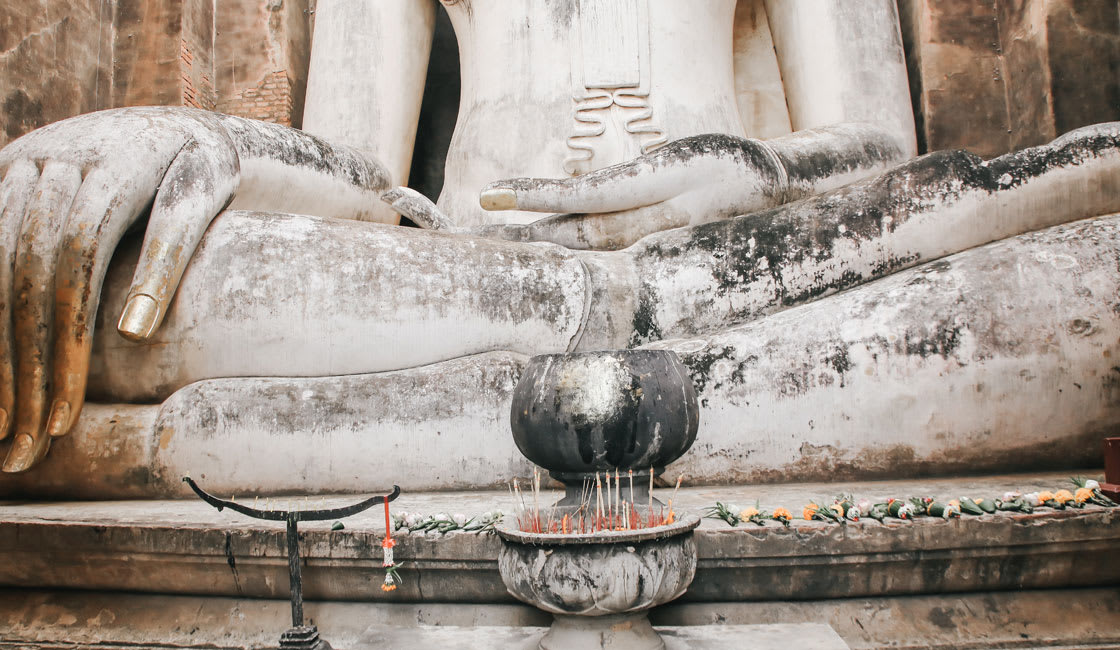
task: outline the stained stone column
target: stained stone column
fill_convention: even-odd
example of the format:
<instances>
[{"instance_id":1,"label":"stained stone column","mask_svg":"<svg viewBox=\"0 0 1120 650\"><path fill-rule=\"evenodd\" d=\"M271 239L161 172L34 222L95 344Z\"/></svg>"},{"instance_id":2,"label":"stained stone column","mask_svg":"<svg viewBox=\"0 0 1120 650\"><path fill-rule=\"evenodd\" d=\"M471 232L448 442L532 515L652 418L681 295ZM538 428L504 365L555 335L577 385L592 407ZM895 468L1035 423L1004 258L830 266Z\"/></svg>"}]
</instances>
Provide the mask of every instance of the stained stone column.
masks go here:
<instances>
[{"instance_id":1,"label":"stained stone column","mask_svg":"<svg viewBox=\"0 0 1120 650\"><path fill-rule=\"evenodd\" d=\"M963 147L986 158L1048 141L1057 135L1087 124L1120 119L1120 4L1111 0L898 0L920 147L924 151Z\"/></svg>"},{"instance_id":2,"label":"stained stone column","mask_svg":"<svg viewBox=\"0 0 1120 650\"><path fill-rule=\"evenodd\" d=\"M110 93L112 52L112 2L100 0L14 0L0 3L0 146L33 129L66 117L107 107Z\"/></svg>"},{"instance_id":3,"label":"stained stone column","mask_svg":"<svg viewBox=\"0 0 1120 650\"><path fill-rule=\"evenodd\" d=\"M301 121L310 49L310 0L20 0L0 3L0 146L38 127L80 114L108 108L141 105L194 106L298 127Z\"/></svg>"},{"instance_id":4,"label":"stained stone column","mask_svg":"<svg viewBox=\"0 0 1120 650\"><path fill-rule=\"evenodd\" d=\"M213 65L214 35L214 5L211 0L114 0L113 93L111 107L146 105L194 106L198 108L213 109L215 105Z\"/></svg>"}]
</instances>

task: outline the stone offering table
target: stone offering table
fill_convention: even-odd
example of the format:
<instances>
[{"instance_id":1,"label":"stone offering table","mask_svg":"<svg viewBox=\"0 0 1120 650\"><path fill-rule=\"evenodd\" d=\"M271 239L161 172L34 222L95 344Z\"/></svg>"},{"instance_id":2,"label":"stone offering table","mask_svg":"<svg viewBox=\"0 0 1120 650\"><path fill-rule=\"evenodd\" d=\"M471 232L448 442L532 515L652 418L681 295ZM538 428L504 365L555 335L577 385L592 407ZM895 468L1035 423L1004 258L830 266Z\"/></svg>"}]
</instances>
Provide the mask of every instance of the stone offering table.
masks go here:
<instances>
[{"instance_id":1,"label":"stone offering table","mask_svg":"<svg viewBox=\"0 0 1120 650\"><path fill-rule=\"evenodd\" d=\"M863 521L842 526L796 520L788 530L777 525L729 527L721 521L704 520L695 533L699 556L696 578L681 602L652 612L654 626L730 623L826 622L855 649L926 639L933 647L955 648L978 635L997 640L1113 640L1120 625L1120 566L1112 559L1120 537L1120 512L1090 506L1083 510L1038 511L1030 515L1003 513L957 520L921 519L912 523ZM200 502L7 503L0 506L0 586L0 625L9 640L46 642L97 637L107 643L126 643L131 624L181 638L183 644L241 647L261 629L270 637L289 615L283 524L254 522L214 511ZM548 615L513 602L497 575L498 537L465 533L395 534L404 585L388 595L381 591L380 541L383 531L376 513L348 518L345 530L331 532L329 522L301 527L308 616L343 649L373 624L409 627L421 625L529 627L542 632ZM1066 472L981 478L771 486L682 488L673 507L692 513L717 501L792 507L841 491L871 498L895 494L927 494L941 498L1056 488L1068 482ZM396 503L400 509L422 513L512 510L507 492L407 493ZM325 505L348 502L351 497L325 498ZM541 500L555 501L560 492L545 492Z\"/></svg>"}]
</instances>

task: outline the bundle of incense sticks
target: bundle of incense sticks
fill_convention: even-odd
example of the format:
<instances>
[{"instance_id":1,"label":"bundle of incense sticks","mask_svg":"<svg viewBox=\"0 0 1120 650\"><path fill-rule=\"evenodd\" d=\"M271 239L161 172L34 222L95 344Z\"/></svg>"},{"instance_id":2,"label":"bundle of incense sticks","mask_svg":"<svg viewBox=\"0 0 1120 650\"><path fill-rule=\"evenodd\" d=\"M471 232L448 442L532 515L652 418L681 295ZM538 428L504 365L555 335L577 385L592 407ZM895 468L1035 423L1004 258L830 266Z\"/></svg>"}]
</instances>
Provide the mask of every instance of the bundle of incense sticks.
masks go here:
<instances>
[{"instance_id":1,"label":"bundle of incense sticks","mask_svg":"<svg viewBox=\"0 0 1120 650\"><path fill-rule=\"evenodd\" d=\"M559 516L554 507L547 510L543 519L540 506L541 472L535 468L531 485L531 509L527 504L518 480L513 480L510 490L517 516L518 528L524 532L562 534L592 534L604 531L636 530L670 524L676 520L673 504L684 478L683 474L679 475L666 507L653 511L653 470L651 466L646 518L642 517L634 500L633 469L627 471L628 498L622 494L622 476L619 469L595 474L593 485L589 477L582 485L578 507L573 510L567 509Z\"/></svg>"}]
</instances>

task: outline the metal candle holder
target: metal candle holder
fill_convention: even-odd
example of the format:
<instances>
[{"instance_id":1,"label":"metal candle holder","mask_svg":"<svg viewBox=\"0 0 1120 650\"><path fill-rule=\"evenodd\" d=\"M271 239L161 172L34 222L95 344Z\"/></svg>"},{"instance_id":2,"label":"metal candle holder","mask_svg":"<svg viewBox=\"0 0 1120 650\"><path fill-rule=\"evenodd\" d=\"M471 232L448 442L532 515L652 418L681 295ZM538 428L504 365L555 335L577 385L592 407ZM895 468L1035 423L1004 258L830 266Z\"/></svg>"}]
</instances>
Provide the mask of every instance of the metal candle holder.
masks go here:
<instances>
[{"instance_id":1,"label":"metal candle holder","mask_svg":"<svg viewBox=\"0 0 1120 650\"><path fill-rule=\"evenodd\" d=\"M391 494L381 496L375 496L352 505L339 508L312 510L261 510L218 498L206 492L189 477L182 478L202 500L216 508L219 512L226 508L255 519L285 521L287 525L286 540L289 570L292 617L292 627L281 635L280 648L284 650L331 650L330 644L319 637L316 625L304 626L302 588L297 526L299 521L315 521L336 520L357 514L379 504L391 502L399 496L400 488L394 484Z\"/></svg>"}]
</instances>

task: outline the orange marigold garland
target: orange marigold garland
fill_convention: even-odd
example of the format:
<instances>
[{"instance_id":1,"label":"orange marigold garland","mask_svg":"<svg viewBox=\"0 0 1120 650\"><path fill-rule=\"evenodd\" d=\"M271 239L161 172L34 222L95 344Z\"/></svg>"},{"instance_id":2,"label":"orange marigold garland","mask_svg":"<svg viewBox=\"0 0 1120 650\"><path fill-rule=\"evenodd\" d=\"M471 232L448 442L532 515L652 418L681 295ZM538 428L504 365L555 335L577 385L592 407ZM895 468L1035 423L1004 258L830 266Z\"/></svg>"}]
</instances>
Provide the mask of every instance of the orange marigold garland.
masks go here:
<instances>
[{"instance_id":1,"label":"orange marigold garland","mask_svg":"<svg viewBox=\"0 0 1120 650\"><path fill-rule=\"evenodd\" d=\"M388 592L396 590L401 581L398 572L399 565L395 565L393 549L396 543L391 534L392 526L389 510L389 504L387 500L384 504L385 522L385 536L382 541L383 557L383 566L386 572L384 581L380 588L384 591Z\"/></svg>"}]
</instances>

